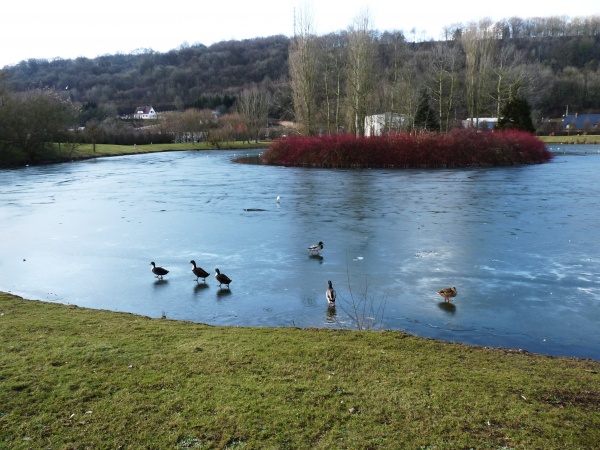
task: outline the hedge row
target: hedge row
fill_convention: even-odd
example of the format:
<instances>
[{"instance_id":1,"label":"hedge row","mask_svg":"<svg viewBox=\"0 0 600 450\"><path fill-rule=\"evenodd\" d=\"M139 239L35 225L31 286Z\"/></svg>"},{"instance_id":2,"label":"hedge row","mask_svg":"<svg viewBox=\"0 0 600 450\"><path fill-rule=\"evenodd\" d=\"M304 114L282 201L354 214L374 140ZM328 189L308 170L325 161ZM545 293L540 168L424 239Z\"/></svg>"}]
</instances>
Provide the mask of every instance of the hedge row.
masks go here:
<instances>
[{"instance_id":1,"label":"hedge row","mask_svg":"<svg viewBox=\"0 0 600 450\"><path fill-rule=\"evenodd\" d=\"M544 143L532 134L516 130L509 130L490 132L479 132L468 129L459 129L446 134L426 132L394 133L382 136L358 137L347 134L329 135L318 137L288 137L277 140L262 154L261 163L271 165L313 167L346 168L425 168L478 167L505 166L531 164L549 161L552 157Z\"/></svg>"}]
</instances>

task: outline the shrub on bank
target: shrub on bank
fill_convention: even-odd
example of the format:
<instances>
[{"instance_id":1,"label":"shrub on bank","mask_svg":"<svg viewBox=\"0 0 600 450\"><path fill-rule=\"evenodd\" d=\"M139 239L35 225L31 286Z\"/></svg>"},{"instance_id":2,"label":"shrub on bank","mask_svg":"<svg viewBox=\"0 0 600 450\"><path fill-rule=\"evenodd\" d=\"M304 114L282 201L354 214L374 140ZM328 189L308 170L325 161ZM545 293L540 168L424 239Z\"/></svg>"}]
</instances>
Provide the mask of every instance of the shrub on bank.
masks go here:
<instances>
[{"instance_id":1,"label":"shrub on bank","mask_svg":"<svg viewBox=\"0 0 600 450\"><path fill-rule=\"evenodd\" d=\"M329 135L318 137L288 137L277 140L263 153L261 160L262 164L289 166L344 168L416 168L481 167L518 165L540 163L550 160L551 156L544 143L532 134L516 130L509 130L493 132L479 132L469 129L460 129L445 134L426 132L394 133L382 136L358 137L347 134Z\"/></svg>"}]
</instances>

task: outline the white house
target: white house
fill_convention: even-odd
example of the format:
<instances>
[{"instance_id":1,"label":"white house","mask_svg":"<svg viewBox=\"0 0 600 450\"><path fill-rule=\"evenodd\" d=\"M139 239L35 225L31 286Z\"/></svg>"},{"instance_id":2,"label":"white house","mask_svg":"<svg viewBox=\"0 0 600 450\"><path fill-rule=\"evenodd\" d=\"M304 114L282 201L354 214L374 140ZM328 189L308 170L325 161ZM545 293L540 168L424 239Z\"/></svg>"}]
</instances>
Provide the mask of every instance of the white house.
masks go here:
<instances>
[{"instance_id":1,"label":"white house","mask_svg":"<svg viewBox=\"0 0 600 450\"><path fill-rule=\"evenodd\" d=\"M380 136L382 133L392 131L398 131L404 124L404 117L399 114L387 112L387 113L378 114L365 117L365 136Z\"/></svg>"},{"instance_id":2,"label":"white house","mask_svg":"<svg viewBox=\"0 0 600 450\"><path fill-rule=\"evenodd\" d=\"M133 117L135 119L155 119L157 118L157 114L155 111L152 106L138 106L135 110Z\"/></svg>"},{"instance_id":3,"label":"white house","mask_svg":"<svg viewBox=\"0 0 600 450\"><path fill-rule=\"evenodd\" d=\"M462 121L463 128L475 128L477 122L478 130L486 129L487 130L493 130L496 126L498 119L497 117L491 117L487 118L477 118L479 119L471 118Z\"/></svg>"}]
</instances>

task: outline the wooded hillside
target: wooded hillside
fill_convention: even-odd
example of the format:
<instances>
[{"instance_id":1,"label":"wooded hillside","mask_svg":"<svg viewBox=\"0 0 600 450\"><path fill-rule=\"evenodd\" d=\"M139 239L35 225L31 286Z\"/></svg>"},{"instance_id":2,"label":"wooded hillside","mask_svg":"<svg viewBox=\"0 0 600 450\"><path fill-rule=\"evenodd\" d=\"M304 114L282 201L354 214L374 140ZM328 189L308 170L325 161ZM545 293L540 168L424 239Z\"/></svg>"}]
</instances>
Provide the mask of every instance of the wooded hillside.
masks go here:
<instances>
[{"instance_id":1,"label":"wooded hillside","mask_svg":"<svg viewBox=\"0 0 600 450\"><path fill-rule=\"evenodd\" d=\"M293 118L292 100L289 85L289 47L293 40L283 35L246 40L220 42L209 47L201 45L184 46L166 53L155 52L149 49L130 54L105 55L95 58L60 59L48 60L30 59L3 69L5 87L16 93L34 88L51 88L68 93L68 98L75 104L82 105L81 126L91 119L100 121L114 115L131 114L137 105L152 105L157 111L182 110L192 107L229 111L244 88L255 86L268 90L274 98L270 113L273 118ZM499 54L504 50L513 52L511 63L524 65L531 79L527 96L537 117L560 117L568 106L570 112L600 112L600 17L590 17L585 19L569 20L562 18L508 19L491 25ZM410 76L421 73L423 79L430 76L426 62L431 60L437 46L462 52L458 44L464 29L449 27L448 40L441 42L412 42L400 33L376 33L375 40L378 52L377 72L392 77L392 66L399 63L403 68L412 67ZM316 38L321 49L332 47L346 38L346 31ZM466 118L468 111L464 102L455 102L453 114L458 119ZM459 58L457 70L465 70L465 62ZM418 91L425 92L427 86L420 86ZM401 53L396 52L398 44L402 46ZM325 74L325 67L319 67L319 71ZM375 103L373 109L384 107ZM491 115L495 111L480 111ZM400 54L400 62L394 55Z\"/></svg>"}]
</instances>

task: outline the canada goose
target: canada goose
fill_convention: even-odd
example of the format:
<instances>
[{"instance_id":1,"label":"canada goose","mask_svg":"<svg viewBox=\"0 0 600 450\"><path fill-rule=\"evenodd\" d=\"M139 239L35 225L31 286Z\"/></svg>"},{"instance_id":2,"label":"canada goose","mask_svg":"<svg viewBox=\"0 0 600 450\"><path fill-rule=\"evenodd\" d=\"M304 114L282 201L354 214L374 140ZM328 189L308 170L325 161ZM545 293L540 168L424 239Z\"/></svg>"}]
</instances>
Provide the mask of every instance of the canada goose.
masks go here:
<instances>
[{"instance_id":1,"label":"canada goose","mask_svg":"<svg viewBox=\"0 0 600 450\"><path fill-rule=\"evenodd\" d=\"M320 243L309 246L308 248L311 254L315 254L320 255L320 250L322 250L324 245L323 246L323 242L319 241L319 242Z\"/></svg>"},{"instance_id":2,"label":"canada goose","mask_svg":"<svg viewBox=\"0 0 600 450\"><path fill-rule=\"evenodd\" d=\"M445 301L448 302L452 302L451 298L456 296L457 292L456 287L449 287L439 290L437 293L443 297L444 297Z\"/></svg>"},{"instance_id":3,"label":"canada goose","mask_svg":"<svg viewBox=\"0 0 600 450\"><path fill-rule=\"evenodd\" d=\"M157 279L162 280L164 275L168 275L169 271L161 267L156 267L155 262L151 262L150 264L152 267L151 271L155 276Z\"/></svg>"},{"instance_id":4,"label":"canada goose","mask_svg":"<svg viewBox=\"0 0 600 450\"><path fill-rule=\"evenodd\" d=\"M222 283L223 284L227 285L227 288L229 288L229 285L232 281L229 277L224 274L221 274L219 268L215 269L215 277L218 282L219 282L219 286L220 288Z\"/></svg>"},{"instance_id":5,"label":"canada goose","mask_svg":"<svg viewBox=\"0 0 600 450\"><path fill-rule=\"evenodd\" d=\"M336 296L336 292L333 287L331 281L328 281L328 287L326 291L326 297L329 305L331 306L335 306Z\"/></svg>"},{"instance_id":6,"label":"canada goose","mask_svg":"<svg viewBox=\"0 0 600 450\"><path fill-rule=\"evenodd\" d=\"M193 265L192 271L196 278L197 283L199 278L203 278L203 282L206 282L205 278L209 276L210 275L208 272L201 268L196 266L196 262L193 260L189 261L191 262L189 263Z\"/></svg>"}]
</instances>

